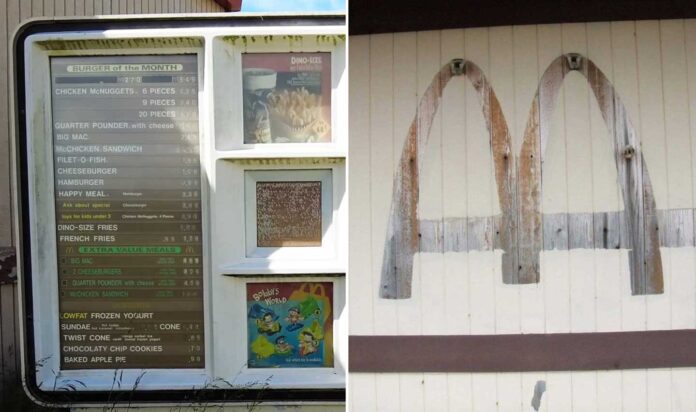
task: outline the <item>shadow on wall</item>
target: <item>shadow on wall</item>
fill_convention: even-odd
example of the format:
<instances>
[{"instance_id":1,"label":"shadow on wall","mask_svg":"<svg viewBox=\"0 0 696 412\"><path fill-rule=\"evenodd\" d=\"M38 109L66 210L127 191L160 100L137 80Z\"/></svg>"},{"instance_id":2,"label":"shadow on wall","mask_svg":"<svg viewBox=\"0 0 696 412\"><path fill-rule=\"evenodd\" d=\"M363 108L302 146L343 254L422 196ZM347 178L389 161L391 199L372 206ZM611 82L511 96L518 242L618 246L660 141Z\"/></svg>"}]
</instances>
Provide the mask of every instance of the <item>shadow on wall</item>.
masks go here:
<instances>
[{"instance_id":1,"label":"shadow on wall","mask_svg":"<svg viewBox=\"0 0 696 412\"><path fill-rule=\"evenodd\" d=\"M51 408L41 407L28 398L24 391L19 378L18 374L13 374L12 376L6 377L2 380L0 395L0 411L7 412L65 412L69 409Z\"/></svg>"}]
</instances>

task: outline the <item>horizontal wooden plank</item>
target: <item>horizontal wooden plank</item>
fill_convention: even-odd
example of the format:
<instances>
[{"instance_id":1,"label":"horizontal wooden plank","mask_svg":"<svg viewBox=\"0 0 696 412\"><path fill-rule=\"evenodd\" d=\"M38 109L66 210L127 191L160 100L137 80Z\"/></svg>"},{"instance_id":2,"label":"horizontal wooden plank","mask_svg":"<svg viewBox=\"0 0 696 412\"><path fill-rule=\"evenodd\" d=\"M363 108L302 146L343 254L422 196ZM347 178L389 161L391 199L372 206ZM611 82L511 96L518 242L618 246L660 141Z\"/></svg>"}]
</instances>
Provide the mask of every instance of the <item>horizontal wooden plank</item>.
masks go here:
<instances>
[{"instance_id":1,"label":"horizontal wooden plank","mask_svg":"<svg viewBox=\"0 0 696 412\"><path fill-rule=\"evenodd\" d=\"M543 250L592 249L631 249L629 238L620 234L625 212L599 212L597 213L555 213L542 215L543 237ZM491 217L447 218L443 220L424 219L419 221L420 235L420 253L465 252L472 250L484 251L500 248L498 244L491 242L491 226L497 230L501 221L500 215ZM670 210L657 210L657 217L661 247L689 247L695 245L694 232L694 209L674 209Z\"/></svg>"},{"instance_id":2,"label":"horizontal wooden plank","mask_svg":"<svg viewBox=\"0 0 696 412\"><path fill-rule=\"evenodd\" d=\"M499 335L385 336L349 336L349 372L510 372L596 370L662 368L696 366L696 330L661 330L659 331ZM385 351L375 351L374 348L390 348Z\"/></svg>"},{"instance_id":3,"label":"horizontal wooden plank","mask_svg":"<svg viewBox=\"0 0 696 412\"><path fill-rule=\"evenodd\" d=\"M594 217L592 213L573 213L568 215L568 230L569 238L568 245L569 249L590 249L594 248L593 236L594 228L593 219Z\"/></svg>"},{"instance_id":4,"label":"horizontal wooden plank","mask_svg":"<svg viewBox=\"0 0 696 412\"><path fill-rule=\"evenodd\" d=\"M449 218L442 220L419 220L420 252L427 253L464 252L470 250L492 250L493 244L490 238L491 234L491 226L496 224L501 219L498 217L473 217L469 218Z\"/></svg>"},{"instance_id":5,"label":"horizontal wooden plank","mask_svg":"<svg viewBox=\"0 0 696 412\"><path fill-rule=\"evenodd\" d=\"M694 210L690 209L676 209L672 210L657 210L660 241L660 245L664 247L682 247L694 245L694 227L693 223Z\"/></svg>"},{"instance_id":6,"label":"horizontal wooden plank","mask_svg":"<svg viewBox=\"0 0 696 412\"><path fill-rule=\"evenodd\" d=\"M568 214L564 213L556 213L554 214L544 214L542 217L542 230L543 246L544 250L568 250Z\"/></svg>"}]
</instances>

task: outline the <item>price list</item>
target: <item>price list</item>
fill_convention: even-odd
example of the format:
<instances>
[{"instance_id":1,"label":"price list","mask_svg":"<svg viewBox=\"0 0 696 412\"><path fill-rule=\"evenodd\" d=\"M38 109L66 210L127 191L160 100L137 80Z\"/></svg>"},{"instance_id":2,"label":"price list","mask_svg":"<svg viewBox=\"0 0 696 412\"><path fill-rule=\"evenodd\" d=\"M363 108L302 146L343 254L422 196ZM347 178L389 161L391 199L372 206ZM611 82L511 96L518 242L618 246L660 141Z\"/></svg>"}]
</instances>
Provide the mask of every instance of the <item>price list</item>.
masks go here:
<instances>
[{"instance_id":1,"label":"price list","mask_svg":"<svg viewBox=\"0 0 696 412\"><path fill-rule=\"evenodd\" d=\"M53 141L59 284L60 348L62 369L204 368L204 337L202 244L199 148L197 58L193 55L57 57L51 59Z\"/></svg>"}]
</instances>

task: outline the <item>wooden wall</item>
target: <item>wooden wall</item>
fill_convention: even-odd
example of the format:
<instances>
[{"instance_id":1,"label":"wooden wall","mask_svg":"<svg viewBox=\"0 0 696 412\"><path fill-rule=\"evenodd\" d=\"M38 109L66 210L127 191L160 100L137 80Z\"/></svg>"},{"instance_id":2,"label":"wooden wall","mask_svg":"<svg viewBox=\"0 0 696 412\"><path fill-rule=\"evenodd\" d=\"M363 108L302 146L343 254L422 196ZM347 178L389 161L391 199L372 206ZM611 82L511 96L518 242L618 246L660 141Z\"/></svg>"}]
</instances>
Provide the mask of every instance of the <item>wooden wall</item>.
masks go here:
<instances>
[{"instance_id":1,"label":"wooden wall","mask_svg":"<svg viewBox=\"0 0 696 412\"><path fill-rule=\"evenodd\" d=\"M0 4L0 96L6 96L0 99L0 255L3 248L13 247L15 240L12 231L10 184L9 127L10 106L14 97L8 94L12 78L10 62L12 58L12 38L15 30L21 22L27 19L44 16L79 16L129 14L187 13L202 12L223 12L224 10L212 0L2 0ZM0 388L15 388L20 359L18 346L17 289L15 284L5 284L0 286ZM0 391L0 406L4 392Z\"/></svg>"},{"instance_id":2,"label":"wooden wall","mask_svg":"<svg viewBox=\"0 0 696 412\"><path fill-rule=\"evenodd\" d=\"M664 294L632 295L627 249L598 249L546 250L541 253L541 281L535 284L513 285L502 283L501 250L415 254L411 298L386 300L380 297L380 278L395 172L420 98L439 69L454 57L474 61L487 76L501 104L512 136L513 153L519 153L531 105L540 77L551 61L563 53L578 52L592 59L614 84L636 129L649 170L658 209L693 209L696 205L696 20L674 20L502 27L355 36L350 37L350 142L349 165L350 233L349 298L351 335L447 335L630 331L696 328L696 250L692 243L682 247L661 247L664 276ZM349 379L349 404L354 411L441 411L446 410L531 411L534 394L542 392L538 410L673 411L696 410L696 368L677 368L653 370L499 373L351 373ZM489 137L476 94L471 84L462 77L453 79L445 89L421 166L419 219L438 219L500 215ZM597 213L623 210L623 202L614 161L613 142L586 80L577 73L570 73L564 82L553 116L544 127L551 127L543 165L542 213ZM693 240L693 212L679 226Z\"/></svg>"}]
</instances>

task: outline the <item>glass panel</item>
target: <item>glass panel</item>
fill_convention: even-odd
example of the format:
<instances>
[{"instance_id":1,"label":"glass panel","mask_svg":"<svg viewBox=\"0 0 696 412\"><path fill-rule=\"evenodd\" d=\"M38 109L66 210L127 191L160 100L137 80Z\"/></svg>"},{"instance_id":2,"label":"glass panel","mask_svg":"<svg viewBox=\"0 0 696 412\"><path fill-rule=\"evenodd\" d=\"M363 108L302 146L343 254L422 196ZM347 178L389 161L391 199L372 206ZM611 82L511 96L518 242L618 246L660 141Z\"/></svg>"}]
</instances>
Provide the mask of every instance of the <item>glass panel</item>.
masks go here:
<instances>
[{"instance_id":1,"label":"glass panel","mask_svg":"<svg viewBox=\"0 0 696 412\"><path fill-rule=\"evenodd\" d=\"M275 282L273 283L247 283L248 337L248 364L250 368L258 368L291 367L295 368L312 367L333 367L333 282Z\"/></svg>"},{"instance_id":2,"label":"glass panel","mask_svg":"<svg viewBox=\"0 0 696 412\"><path fill-rule=\"evenodd\" d=\"M60 57L51 59L55 192L58 250L61 369L204 368L204 338L201 202L199 150L197 57L192 55L161 56Z\"/></svg>"},{"instance_id":3,"label":"glass panel","mask_svg":"<svg viewBox=\"0 0 696 412\"><path fill-rule=\"evenodd\" d=\"M261 247L304 246L321 246L322 240L322 224L321 181L294 182L276 181L274 182L256 182L257 224L257 246Z\"/></svg>"},{"instance_id":4,"label":"glass panel","mask_svg":"<svg viewBox=\"0 0 696 412\"><path fill-rule=\"evenodd\" d=\"M311 143L331 141L331 52L318 53L248 53L242 55L243 78L244 142L248 144L279 143Z\"/></svg>"}]
</instances>

